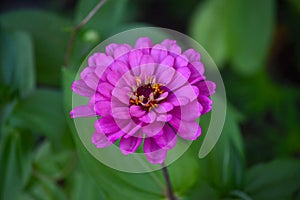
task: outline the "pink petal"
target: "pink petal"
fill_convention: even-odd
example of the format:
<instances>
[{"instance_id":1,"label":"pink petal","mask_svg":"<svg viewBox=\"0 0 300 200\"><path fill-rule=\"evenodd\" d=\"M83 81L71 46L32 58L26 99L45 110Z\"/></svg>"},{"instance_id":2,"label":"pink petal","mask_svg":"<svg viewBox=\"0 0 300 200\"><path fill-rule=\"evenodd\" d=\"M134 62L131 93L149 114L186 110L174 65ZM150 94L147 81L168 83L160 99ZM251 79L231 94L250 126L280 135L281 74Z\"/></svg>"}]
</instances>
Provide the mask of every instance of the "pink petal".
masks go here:
<instances>
[{"instance_id":1,"label":"pink petal","mask_svg":"<svg viewBox=\"0 0 300 200\"><path fill-rule=\"evenodd\" d=\"M177 56L175 60L175 64L176 68L186 67L188 64L188 60L185 55L180 55L178 56Z\"/></svg>"},{"instance_id":2,"label":"pink petal","mask_svg":"<svg viewBox=\"0 0 300 200\"><path fill-rule=\"evenodd\" d=\"M157 82L158 82L164 85L168 85L173 79L174 76L176 72L174 68L170 67L167 67L160 65L157 68L156 76L157 80Z\"/></svg>"},{"instance_id":3,"label":"pink petal","mask_svg":"<svg viewBox=\"0 0 300 200\"><path fill-rule=\"evenodd\" d=\"M138 39L137 40L135 44L135 48L138 49L143 50L141 51L145 54L149 54L150 53L150 49L152 46L152 42L150 38L146 37L142 37Z\"/></svg>"},{"instance_id":4,"label":"pink petal","mask_svg":"<svg viewBox=\"0 0 300 200\"><path fill-rule=\"evenodd\" d=\"M166 47L169 52L171 52L172 55L177 55L181 54L181 48L176 44L176 40L165 39L161 44Z\"/></svg>"},{"instance_id":5,"label":"pink petal","mask_svg":"<svg viewBox=\"0 0 300 200\"><path fill-rule=\"evenodd\" d=\"M143 126L143 132L148 136L146 137L151 137L157 134L162 130L164 123L165 122L160 122L156 121L152 123L147 125Z\"/></svg>"},{"instance_id":6,"label":"pink petal","mask_svg":"<svg viewBox=\"0 0 300 200\"><path fill-rule=\"evenodd\" d=\"M93 136L92 137L92 143L98 148L104 148L112 145L113 143L110 141L109 140L105 134L101 132L96 132L98 131L94 132Z\"/></svg>"},{"instance_id":7,"label":"pink petal","mask_svg":"<svg viewBox=\"0 0 300 200\"><path fill-rule=\"evenodd\" d=\"M106 134L110 133L114 133L120 131L120 129L111 116L105 116L101 118L95 122L95 127L98 132L102 132Z\"/></svg>"},{"instance_id":8,"label":"pink petal","mask_svg":"<svg viewBox=\"0 0 300 200\"><path fill-rule=\"evenodd\" d=\"M107 74L107 79L112 85L116 85L117 83L120 79L122 75L117 71L112 71Z\"/></svg>"},{"instance_id":9,"label":"pink petal","mask_svg":"<svg viewBox=\"0 0 300 200\"><path fill-rule=\"evenodd\" d=\"M205 70L202 62L193 62L189 65L191 65L191 67L195 68L199 74L200 73L202 76L204 74Z\"/></svg>"},{"instance_id":10,"label":"pink petal","mask_svg":"<svg viewBox=\"0 0 300 200\"><path fill-rule=\"evenodd\" d=\"M155 121L156 117L156 113L152 110L150 111L146 114L138 119L141 121L147 123L153 123Z\"/></svg>"},{"instance_id":11,"label":"pink petal","mask_svg":"<svg viewBox=\"0 0 300 200\"><path fill-rule=\"evenodd\" d=\"M143 54L141 50L133 50L135 51L131 51L129 54L129 63L131 67L132 68L136 67L140 65L141 57L142 59Z\"/></svg>"},{"instance_id":12,"label":"pink petal","mask_svg":"<svg viewBox=\"0 0 300 200\"><path fill-rule=\"evenodd\" d=\"M116 48L114 50L114 58L117 59L124 61L125 61L123 56L127 55L131 49L131 46L127 44L123 44L121 45L120 45Z\"/></svg>"},{"instance_id":13,"label":"pink petal","mask_svg":"<svg viewBox=\"0 0 300 200\"><path fill-rule=\"evenodd\" d=\"M102 116L106 116L111 115L111 102L109 101L97 101L99 102L95 103L95 110L97 114L98 115Z\"/></svg>"},{"instance_id":14,"label":"pink petal","mask_svg":"<svg viewBox=\"0 0 300 200\"><path fill-rule=\"evenodd\" d=\"M189 98L184 96L177 96L173 93L174 94L170 94L168 97L168 102L172 104L174 106L178 106L185 105L190 102Z\"/></svg>"},{"instance_id":15,"label":"pink petal","mask_svg":"<svg viewBox=\"0 0 300 200\"><path fill-rule=\"evenodd\" d=\"M169 55L167 56L161 61L160 65L171 67L173 67L175 59L173 59L175 58Z\"/></svg>"},{"instance_id":16,"label":"pink petal","mask_svg":"<svg viewBox=\"0 0 300 200\"><path fill-rule=\"evenodd\" d=\"M184 139L189 140L196 140L201 134L201 128L197 122L187 122L181 121L180 127L179 128L177 132L178 135Z\"/></svg>"},{"instance_id":17,"label":"pink petal","mask_svg":"<svg viewBox=\"0 0 300 200\"><path fill-rule=\"evenodd\" d=\"M113 117L117 119L130 119L131 117L129 112L129 108L127 106L125 107L113 107L112 110Z\"/></svg>"},{"instance_id":18,"label":"pink petal","mask_svg":"<svg viewBox=\"0 0 300 200\"><path fill-rule=\"evenodd\" d=\"M176 117L185 121L194 121L200 116L203 109L200 103L199 104L197 100L194 100L194 101L182 106L175 107L170 113L174 117Z\"/></svg>"},{"instance_id":19,"label":"pink petal","mask_svg":"<svg viewBox=\"0 0 300 200\"><path fill-rule=\"evenodd\" d=\"M154 67L154 61L152 57L153 56L147 55L143 55L141 59L140 65L141 67L141 72L145 77L150 76L152 76L154 73L155 68Z\"/></svg>"},{"instance_id":20,"label":"pink petal","mask_svg":"<svg viewBox=\"0 0 300 200\"><path fill-rule=\"evenodd\" d=\"M97 75L93 72L86 75L86 76L82 78L86 85L88 86L95 91L96 91L99 81L99 79Z\"/></svg>"},{"instance_id":21,"label":"pink petal","mask_svg":"<svg viewBox=\"0 0 300 200\"><path fill-rule=\"evenodd\" d=\"M130 108L130 112L131 116L136 117L141 117L145 115L146 111L141 109L141 107L139 106L132 105Z\"/></svg>"},{"instance_id":22,"label":"pink petal","mask_svg":"<svg viewBox=\"0 0 300 200\"><path fill-rule=\"evenodd\" d=\"M101 94L109 98L110 98L112 94L113 86L110 84L106 82L102 83L101 82L98 86L97 91Z\"/></svg>"},{"instance_id":23,"label":"pink petal","mask_svg":"<svg viewBox=\"0 0 300 200\"><path fill-rule=\"evenodd\" d=\"M188 80L191 74L191 72L188 67L180 67L182 68L178 68L176 71L182 75L186 80Z\"/></svg>"},{"instance_id":24,"label":"pink petal","mask_svg":"<svg viewBox=\"0 0 300 200\"><path fill-rule=\"evenodd\" d=\"M196 99L197 98L197 94L194 89L194 86L187 85L185 86L184 86L180 88L175 91L173 91L173 93L176 97L180 103L181 105L185 105L186 101L186 97L189 101L190 102ZM184 101L182 102L181 103L182 98L182 96Z\"/></svg>"},{"instance_id":25,"label":"pink petal","mask_svg":"<svg viewBox=\"0 0 300 200\"><path fill-rule=\"evenodd\" d=\"M155 164L162 164L166 158L167 152L166 150L160 148L158 144L156 142L154 138L146 138L144 142L144 152L146 157L149 161L150 163Z\"/></svg>"},{"instance_id":26,"label":"pink petal","mask_svg":"<svg viewBox=\"0 0 300 200\"><path fill-rule=\"evenodd\" d=\"M87 75L94 72L95 68L96 67L87 67L83 69L83 70L80 74L81 79L85 78L86 76Z\"/></svg>"},{"instance_id":27,"label":"pink petal","mask_svg":"<svg viewBox=\"0 0 300 200\"><path fill-rule=\"evenodd\" d=\"M161 63L168 54L168 52L166 48L167 47L162 46L164 45L157 44L156 45L152 47L151 52L151 54L153 58L156 63Z\"/></svg>"},{"instance_id":28,"label":"pink petal","mask_svg":"<svg viewBox=\"0 0 300 200\"><path fill-rule=\"evenodd\" d=\"M190 64L188 66L191 72L190 81L189 79L190 84L194 84L200 81L201 81L205 80L205 76L203 75L204 71L204 68L202 63L200 62L194 62L196 63Z\"/></svg>"},{"instance_id":29,"label":"pink petal","mask_svg":"<svg viewBox=\"0 0 300 200\"><path fill-rule=\"evenodd\" d=\"M120 45L113 43L112 43L107 46L106 47L106 51L107 55L112 56L114 55L114 50Z\"/></svg>"},{"instance_id":30,"label":"pink petal","mask_svg":"<svg viewBox=\"0 0 300 200\"><path fill-rule=\"evenodd\" d=\"M169 125L165 125L162 131L163 131L163 133L156 137L154 137L156 141L156 142L160 148L168 150L174 148L177 142L177 137L173 130Z\"/></svg>"},{"instance_id":31,"label":"pink petal","mask_svg":"<svg viewBox=\"0 0 300 200\"><path fill-rule=\"evenodd\" d=\"M77 80L72 83L72 90L76 93L82 96L88 97L92 96L95 92L95 91L86 85L84 81L80 79L81 80Z\"/></svg>"},{"instance_id":32,"label":"pink petal","mask_svg":"<svg viewBox=\"0 0 300 200\"><path fill-rule=\"evenodd\" d=\"M125 134L121 129L120 131L112 133L110 133L106 135L109 141L114 142L116 141L125 135Z\"/></svg>"},{"instance_id":33,"label":"pink petal","mask_svg":"<svg viewBox=\"0 0 300 200\"><path fill-rule=\"evenodd\" d=\"M186 83L187 83L187 79L181 74L182 73L176 72L173 77L172 81L165 86L172 91L182 86Z\"/></svg>"},{"instance_id":34,"label":"pink petal","mask_svg":"<svg viewBox=\"0 0 300 200\"><path fill-rule=\"evenodd\" d=\"M82 106L80 106L73 108L74 109L70 112L71 118L86 117L95 117L96 115L95 111L88 106L86 105Z\"/></svg>"},{"instance_id":35,"label":"pink petal","mask_svg":"<svg viewBox=\"0 0 300 200\"><path fill-rule=\"evenodd\" d=\"M170 114L159 114L156 119L157 121L162 122L167 122L171 120L172 119L172 115Z\"/></svg>"},{"instance_id":36,"label":"pink petal","mask_svg":"<svg viewBox=\"0 0 300 200\"><path fill-rule=\"evenodd\" d=\"M193 49L189 49L187 50L182 54L184 55L188 58L189 62L200 61L200 53L197 52Z\"/></svg>"},{"instance_id":37,"label":"pink petal","mask_svg":"<svg viewBox=\"0 0 300 200\"><path fill-rule=\"evenodd\" d=\"M112 64L111 64L110 68L112 71L116 71L121 74L123 75L124 74L129 71L129 69L126 63L125 63L121 61L117 60Z\"/></svg>"},{"instance_id":38,"label":"pink petal","mask_svg":"<svg viewBox=\"0 0 300 200\"><path fill-rule=\"evenodd\" d=\"M132 154L137 150L141 143L143 139L141 138L134 137L130 137L126 138L122 137L120 141L120 148L121 152L125 155Z\"/></svg>"},{"instance_id":39,"label":"pink petal","mask_svg":"<svg viewBox=\"0 0 300 200\"><path fill-rule=\"evenodd\" d=\"M203 95L199 95L198 98L199 103L202 105L203 109L201 113L202 115L208 112L212 109L212 100L208 97Z\"/></svg>"},{"instance_id":40,"label":"pink petal","mask_svg":"<svg viewBox=\"0 0 300 200\"><path fill-rule=\"evenodd\" d=\"M159 103L158 107L155 108L155 111L159 113L165 113L170 111L174 108L173 104L172 104L168 102L164 102L160 104Z\"/></svg>"},{"instance_id":41,"label":"pink petal","mask_svg":"<svg viewBox=\"0 0 300 200\"><path fill-rule=\"evenodd\" d=\"M101 53L94 53L93 55L89 57L88 62L89 66L91 66L100 67L105 69L107 67L111 64L113 63L113 58L110 56L105 55L107 54Z\"/></svg>"},{"instance_id":42,"label":"pink petal","mask_svg":"<svg viewBox=\"0 0 300 200\"><path fill-rule=\"evenodd\" d=\"M129 94L132 93L132 90L128 89L130 88L125 87L123 88L115 88L112 93L113 96L117 99L123 103L127 105L129 104L129 100L130 100Z\"/></svg>"},{"instance_id":43,"label":"pink petal","mask_svg":"<svg viewBox=\"0 0 300 200\"><path fill-rule=\"evenodd\" d=\"M214 82L210 81L203 81L196 83L197 88L198 86L199 92L201 95L210 96L215 93L216 88L216 84Z\"/></svg>"}]
</instances>

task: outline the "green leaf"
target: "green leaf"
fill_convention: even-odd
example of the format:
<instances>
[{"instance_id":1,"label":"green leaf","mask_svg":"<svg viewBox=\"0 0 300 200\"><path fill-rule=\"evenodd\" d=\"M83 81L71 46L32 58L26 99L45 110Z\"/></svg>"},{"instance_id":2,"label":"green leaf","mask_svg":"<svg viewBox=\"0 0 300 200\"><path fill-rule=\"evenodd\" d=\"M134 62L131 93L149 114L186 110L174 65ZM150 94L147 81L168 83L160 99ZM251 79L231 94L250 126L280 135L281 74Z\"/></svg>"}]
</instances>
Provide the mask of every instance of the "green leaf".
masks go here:
<instances>
[{"instance_id":1,"label":"green leaf","mask_svg":"<svg viewBox=\"0 0 300 200\"><path fill-rule=\"evenodd\" d=\"M208 52L212 57L218 66L218 67L222 67L224 63L225 59L227 59L228 55L227 32L225 20L226 13L225 12L226 8L229 6L227 2L222 0L211 0L199 5L194 14L190 26L190 32L193 38L199 42Z\"/></svg>"},{"instance_id":2,"label":"green leaf","mask_svg":"<svg viewBox=\"0 0 300 200\"><path fill-rule=\"evenodd\" d=\"M272 199L276 200L287 199L293 195L297 191L299 191L300 187L300 160L276 160L269 163L259 164L251 168L247 173L247 178L245 190L253 199L257 200Z\"/></svg>"},{"instance_id":3,"label":"green leaf","mask_svg":"<svg viewBox=\"0 0 300 200\"><path fill-rule=\"evenodd\" d=\"M4 84L9 85L13 88L19 90L21 97L25 97L33 91L35 87L35 75L34 62L33 47L31 37L25 32L18 31L10 33L6 32L2 32L1 37L2 42L6 45L1 46L0 50L1 64L1 80Z\"/></svg>"},{"instance_id":4,"label":"green leaf","mask_svg":"<svg viewBox=\"0 0 300 200\"><path fill-rule=\"evenodd\" d=\"M14 68L16 73L14 82L18 83L18 87L22 97L28 96L35 88L35 75L34 60L33 47L32 42L30 37L27 33L23 32L16 32L12 34L12 38L15 42L16 50L16 54L11 58L15 60L15 64Z\"/></svg>"},{"instance_id":5,"label":"green leaf","mask_svg":"<svg viewBox=\"0 0 300 200\"><path fill-rule=\"evenodd\" d=\"M201 6L196 10L191 22L190 29L191 35L206 48L208 52L219 66L225 64L226 61L230 61L234 69L238 72L246 75L255 73L259 68L263 67L269 48L271 42L275 19L275 0L264 0L266 1L254 0L250 1L246 0L231 0L227 1L221 0L211 0L199 5Z\"/></svg>"},{"instance_id":6,"label":"green leaf","mask_svg":"<svg viewBox=\"0 0 300 200\"><path fill-rule=\"evenodd\" d=\"M65 137L66 130L66 126L63 109L63 105L62 94L60 91L49 89L38 89L27 98L19 102L13 114L11 119L11 123L16 126L20 126L25 127L31 130L35 133L48 137L56 145L62 145L61 142L62 138Z\"/></svg>"},{"instance_id":7,"label":"green leaf","mask_svg":"<svg viewBox=\"0 0 300 200\"><path fill-rule=\"evenodd\" d=\"M6 13L0 15L0 23L4 29L13 31L16 30L21 30L29 33L32 37L34 44L35 58L37 78L37 82L44 84L55 85L56 86L60 84L60 69L64 62L64 57L70 33L64 30L71 25L70 21L54 14L49 12L34 10L19 10L15 11ZM25 55L28 53L24 51Z\"/></svg>"},{"instance_id":8,"label":"green leaf","mask_svg":"<svg viewBox=\"0 0 300 200\"><path fill-rule=\"evenodd\" d=\"M232 189L241 188L243 184L244 178L244 149L238 124L238 116L232 108L228 106L227 110L227 114L224 126L222 133L218 142L212 151L205 158L200 160L200 177L207 181L210 185L214 186L217 191L222 195L227 195Z\"/></svg>"},{"instance_id":9,"label":"green leaf","mask_svg":"<svg viewBox=\"0 0 300 200\"><path fill-rule=\"evenodd\" d=\"M108 198L106 196L89 174L85 173L84 172L81 168L77 167L70 176L68 176L67 182L69 183L70 189L70 199L75 200L77 200L88 199L86 200L93 199L103 200Z\"/></svg>"},{"instance_id":10,"label":"green leaf","mask_svg":"<svg viewBox=\"0 0 300 200\"><path fill-rule=\"evenodd\" d=\"M226 26L228 30L228 44L230 48L230 55L233 66L236 71L242 74L252 74L261 68L266 60L266 58L272 38L275 21L275 0L250 0L252 1L244 0L230 0L224 8L228 13L228 17Z\"/></svg>"},{"instance_id":11,"label":"green leaf","mask_svg":"<svg viewBox=\"0 0 300 200\"><path fill-rule=\"evenodd\" d=\"M198 157L196 153L192 154L191 151L186 151L181 157L169 166L168 165L168 169L174 192L180 196L185 196L188 191L194 186L198 179L200 169L197 161Z\"/></svg>"},{"instance_id":12,"label":"green leaf","mask_svg":"<svg viewBox=\"0 0 300 200\"><path fill-rule=\"evenodd\" d=\"M6 200L7 199L15 199L21 191L23 187L27 181L29 177L31 169L31 160L30 151L32 144L32 139L30 135L26 135L26 141L25 139L25 135L21 135L20 133L15 130L11 130L11 132L4 137L1 141L0 146L0 175L1 179L0 186L0 199Z\"/></svg>"},{"instance_id":13,"label":"green leaf","mask_svg":"<svg viewBox=\"0 0 300 200\"><path fill-rule=\"evenodd\" d=\"M189 192L189 193L185 198L184 196L183 200L197 200L201 199L214 200L219 200L220 198L218 193L216 189L215 189L205 181L199 179L197 183L193 189L193 190Z\"/></svg>"}]
</instances>

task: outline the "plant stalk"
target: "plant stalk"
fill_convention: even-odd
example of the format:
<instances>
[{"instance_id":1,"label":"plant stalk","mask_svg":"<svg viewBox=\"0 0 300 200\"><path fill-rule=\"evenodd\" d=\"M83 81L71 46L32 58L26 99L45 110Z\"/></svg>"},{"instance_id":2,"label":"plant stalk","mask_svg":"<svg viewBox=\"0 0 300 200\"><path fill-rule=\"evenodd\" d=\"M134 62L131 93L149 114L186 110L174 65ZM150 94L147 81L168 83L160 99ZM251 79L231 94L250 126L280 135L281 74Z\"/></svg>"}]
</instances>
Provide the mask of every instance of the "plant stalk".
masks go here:
<instances>
[{"instance_id":1,"label":"plant stalk","mask_svg":"<svg viewBox=\"0 0 300 200\"><path fill-rule=\"evenodd\" d=\"M162 170L164 178L166 183L167 189L167 196L169 200L177 200L177 199L174 194L171 183L167 168L163 162L162 166Z\"/></svg>"}]
</instances>

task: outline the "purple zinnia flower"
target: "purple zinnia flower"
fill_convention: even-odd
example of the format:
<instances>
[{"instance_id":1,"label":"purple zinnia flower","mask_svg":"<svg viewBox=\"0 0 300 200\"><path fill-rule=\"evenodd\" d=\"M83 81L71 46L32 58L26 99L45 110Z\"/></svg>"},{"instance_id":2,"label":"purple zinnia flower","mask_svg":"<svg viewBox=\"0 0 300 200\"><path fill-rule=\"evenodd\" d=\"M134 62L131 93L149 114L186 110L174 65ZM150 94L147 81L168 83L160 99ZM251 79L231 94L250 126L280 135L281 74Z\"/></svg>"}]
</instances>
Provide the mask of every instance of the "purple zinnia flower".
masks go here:
<instances>
[{"instance_id":1,"label":"purple zinnia flower","mask_svg":"<svg viewBox=\"0 0 300 200\"><path fill-rule=\"evenodd\" d=\"M212 101L209 97L216 91L214 82L205 80L203 65L200 61L200 54L193 49L189 49L183 52L175 41L167 39L160 43L153 45L149 38L145 37L137 40L134 48L127 44L111 44L107 46L105 53L94 53L88 60L88 65L80 74L81 79L75 81L72 86L72 90L78 94L89 98L89 104L74 108L70 113L72 118L79 117L99 117L95 124L95 131L92 137L93 144L98 148L108 147L119 140L119 148L124 155L133 154L141 145L148 160L153 164L160 164L164 162L168 150L172 149L176 144L178 136L187 140L196 140L201 133L201 129L196 119L211 110Z\"/></svg>"}]
</instances>

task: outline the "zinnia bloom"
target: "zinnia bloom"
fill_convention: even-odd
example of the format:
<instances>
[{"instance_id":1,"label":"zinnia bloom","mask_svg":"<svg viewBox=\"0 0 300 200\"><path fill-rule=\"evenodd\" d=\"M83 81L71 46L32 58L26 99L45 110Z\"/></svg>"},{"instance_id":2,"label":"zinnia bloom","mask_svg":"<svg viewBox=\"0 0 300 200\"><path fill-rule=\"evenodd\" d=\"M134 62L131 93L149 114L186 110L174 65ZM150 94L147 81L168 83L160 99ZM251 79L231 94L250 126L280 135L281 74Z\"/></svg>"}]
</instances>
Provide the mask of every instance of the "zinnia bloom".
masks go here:
<instances>
[{"instance_id":1,"label":"zinnia bloom","mask_svg":"<svg viewBox=\"0 0 300 200\"><path fill-rule=\"evenodd\" d=\"M178 136L186 140L195 140L201 135L201 128L195 120L212 109L212 102L209 97L215 92L215 83L205 79L203 65L200 61L200 54L193 49L189 49L183 52L174 40L167 39L159 44L152 44L151 38L143 37L136 41L134 48L127 44L111 44L107 46L105 53L94 53L88 60L88 65L80 74L81 79L75 81L72 86L72 90L78 94L89 98L88 104L74 108L70 113L72 118L79 117L97 117L95 124L95 131L92 137L93 144L98 148L105 148L117 142L121 151L124 155L133 154L141 145L148 160L153 164L160 164L164 162L168 150L172 149L176 144Z\"/></svg>"}]
</instances>

